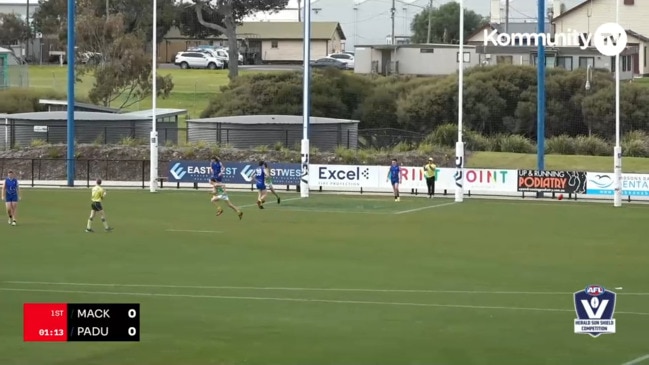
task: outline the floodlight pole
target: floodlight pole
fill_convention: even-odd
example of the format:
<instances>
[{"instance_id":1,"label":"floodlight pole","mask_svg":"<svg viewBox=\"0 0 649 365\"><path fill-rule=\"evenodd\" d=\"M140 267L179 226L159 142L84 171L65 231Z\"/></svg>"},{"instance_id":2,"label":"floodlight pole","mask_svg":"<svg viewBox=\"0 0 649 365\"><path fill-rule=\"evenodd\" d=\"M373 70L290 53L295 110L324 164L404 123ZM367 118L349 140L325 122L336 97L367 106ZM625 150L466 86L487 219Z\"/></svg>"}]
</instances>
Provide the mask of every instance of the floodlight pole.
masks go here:
<instances>
[{"instance_id":1,"label":"floodlight pole","mask_svg":"<svg viewBox=\"0 0 649 365\"><path fill-rule=\"evenodd\" d=\"M544 42L538 42L537 63L537 170L541 171L545 170L545 129L546 97L546 55ZM538 0L538 34L545 34L545 19L546 13L545 4L546 0ZM538 192L537 197L543 197L543 192Z\"/></svg>"},{"instance_id":2,"label":"floodlight pole","mask_svg":"<svg viewBox=\"0 0 649 365\"><path fill-rule=\"evenodd\" d=\"M310 77L311 71L310 62L311 54L310 50L311 46L311 0L306 0L303 9L304 13L303 32L303 138L301 142L301 170L300 195L303 199L309 197L309 153L310 149L309 132L310 104Z\"/></svg>"},{"instance_id":3,"label":"floodlight pole","mask_svg":"<svg viewBox=\"0 0 649 365\"><path fill-rule=\"evenodd\" d=\"M455 202L462 202L464 194L463 181L464 183L464 175L463 171L464 165L464 144L462 140L463 136L463 108L464 56L464 0L459 0L460 9L459 20L459 50L457 59L459 68L458 73L458 140L456 144L456 153L455 162L456 166L455 181Z\"/></svg>"},{"instance_id":4,"label":"floodlight pole","mask_svg":"<svg viewBox=\"0 0 649 365\"><path fill-rule=\"evenodd\" d=\"M158 166L158 143L157 120L157 50L157 0L153 0L152 51L152 129L150 135L150 192L155 193L157 190Z\"/></svg>"},{"instance_id":5,"label":"floodlight pole","mask_svg":"<svg viewBox=\"0 0 649 365\"><path fill-rule=\"evenodd\" d=\"M76 55L75 48L75 0L68 0L67 3L67 44L67 57L68 61L67 70L67 156L67 186L73 187L75 178L75 122L74 118L75 104L75 59Z\"/></svg>"},{"instance_id":6,"label":"floodlight pole","mask_svg":"<svg viewBox=\"0 0 649 365\"><path fill-rule=\"evenodd\" d=\"M616 132L615 138L616 140L614 150L614 207L622 207L622 191L621 187L622 177L622 150L620 144L620 96L620 51L615 56L615 134ZM616 4L616 22L618 25L620 21L620 17L619 10L620 12L619 0L615 0Z\"/></svg>"}]
</instances>

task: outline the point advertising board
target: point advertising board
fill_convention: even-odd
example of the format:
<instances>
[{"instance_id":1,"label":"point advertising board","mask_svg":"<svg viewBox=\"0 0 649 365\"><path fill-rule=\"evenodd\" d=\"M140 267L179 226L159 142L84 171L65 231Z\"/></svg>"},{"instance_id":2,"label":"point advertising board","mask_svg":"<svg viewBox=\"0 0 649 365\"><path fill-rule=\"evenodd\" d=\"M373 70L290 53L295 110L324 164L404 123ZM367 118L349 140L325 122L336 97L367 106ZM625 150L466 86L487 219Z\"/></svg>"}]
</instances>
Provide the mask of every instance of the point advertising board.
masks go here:
<instances>
[{"instance_id":1,"label":"point advertising board","mask_svg":"<svg viewBox=\"0 0 649 365\"><path fill-rule=\"evenodd\" d=\"M204 183L208 182L211 176L210 162L206 161L177 161L172 161L169 163L168 182L196 183ZM258 167L258 163L228 162L224 162L225 169L224 174L224 182L231 184L252 184L254 171ZM301 168L300 164L292 163L279 163L275 164L269 163L273 183L279 185L299 185L301 173Z\"/></svg>"},{"instance_id":2,"label":"point advertising board","mask_svg":"<svg viewBox=\"0 0 649 365\"><path fill-rule=\"evenodd\" d=\"M517 191L516 181L517 175L517 170L464 169L464 189L470 191L489 191L509 193L513 193ZM400 188L407 189L416 189L425 192L427 187L422 167L401 166L401 171ZM454 191L456 186L454 176L457 171L453 168L438 168L436 171L436 182L435 187L437 191L445 190L450 191ZM380 187L390 188L390 183L385 181L390 167L379 167L379 175L383 177L380 182L383 185Z\"/></svg>"},{"instance_id":3,"label":"point advertising board","mask_svg":"<svg viewBox=\"0 0 649 365\"><path fill-rule=\"evenodd\" d=\"M586 195L614 195L614 173L588 172L587 175L587 184ZM623 195L628 196L649 196L649 175L645 174L623 174L621 185Z\"/></svg>"}]
</instances>

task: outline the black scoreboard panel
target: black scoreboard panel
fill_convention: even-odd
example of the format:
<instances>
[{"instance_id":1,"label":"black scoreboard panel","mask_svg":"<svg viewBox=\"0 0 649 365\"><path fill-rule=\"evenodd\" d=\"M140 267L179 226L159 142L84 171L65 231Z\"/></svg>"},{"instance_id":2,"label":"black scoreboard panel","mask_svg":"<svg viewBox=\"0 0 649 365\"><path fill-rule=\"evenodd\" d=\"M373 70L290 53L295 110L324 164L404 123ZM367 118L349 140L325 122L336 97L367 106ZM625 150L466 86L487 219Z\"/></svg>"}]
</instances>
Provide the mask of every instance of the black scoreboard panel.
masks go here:
<instances>
[{"instance_id":1,"label":"black scoreboard panel","mask_svg":"<svg viewBox=\"0 0 649 365\"><path fill-rule=\"evenodd\" d=\"M140 304L78 304L74 303L67 306L67 317L68 341L73 342L98 341L140 341Z\"/></svg>"}]
</instances>

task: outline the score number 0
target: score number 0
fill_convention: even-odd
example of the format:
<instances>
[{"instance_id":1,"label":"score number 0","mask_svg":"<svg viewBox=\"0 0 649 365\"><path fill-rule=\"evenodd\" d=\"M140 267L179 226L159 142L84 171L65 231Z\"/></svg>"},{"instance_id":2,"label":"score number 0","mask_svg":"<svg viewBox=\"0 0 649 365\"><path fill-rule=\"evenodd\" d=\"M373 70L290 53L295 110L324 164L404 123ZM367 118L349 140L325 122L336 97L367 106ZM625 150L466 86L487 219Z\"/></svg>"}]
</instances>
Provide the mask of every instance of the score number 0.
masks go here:
<instances>
[{"instance_id":1,"label":"score number 0","mask_svg":"<svg viewBox=\"0 0 649 365\"><path fill-rule=\"evenodd\" d=\"M129 309L128 312L128 317L131 319L133 319L137 317L137 311L134 309ZM137 332L137 329L134 327L129 327L128 330L128 335L131 336L136 336Z\"/></svg>"}]
</instances>

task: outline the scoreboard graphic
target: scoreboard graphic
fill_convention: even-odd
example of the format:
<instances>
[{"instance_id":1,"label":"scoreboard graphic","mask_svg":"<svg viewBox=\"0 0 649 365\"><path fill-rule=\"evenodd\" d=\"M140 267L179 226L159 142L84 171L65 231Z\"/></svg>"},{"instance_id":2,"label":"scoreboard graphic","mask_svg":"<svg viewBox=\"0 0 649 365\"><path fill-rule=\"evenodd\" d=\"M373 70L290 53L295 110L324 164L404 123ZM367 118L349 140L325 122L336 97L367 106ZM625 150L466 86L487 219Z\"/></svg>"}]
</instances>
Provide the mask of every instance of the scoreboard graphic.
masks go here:
<instances>
[{"instance_id":1,"label":"scoreboard graphic","mask_svg":"<svg viewBox=\"0 0 649 365\"><path fill-rule=\"evenodd\" d=\"M23 337L25 342L140 342L140 304L118 304L114 303L102 304L41 303L25 303L23 307Z\"/></svg>"}]
</instances>

